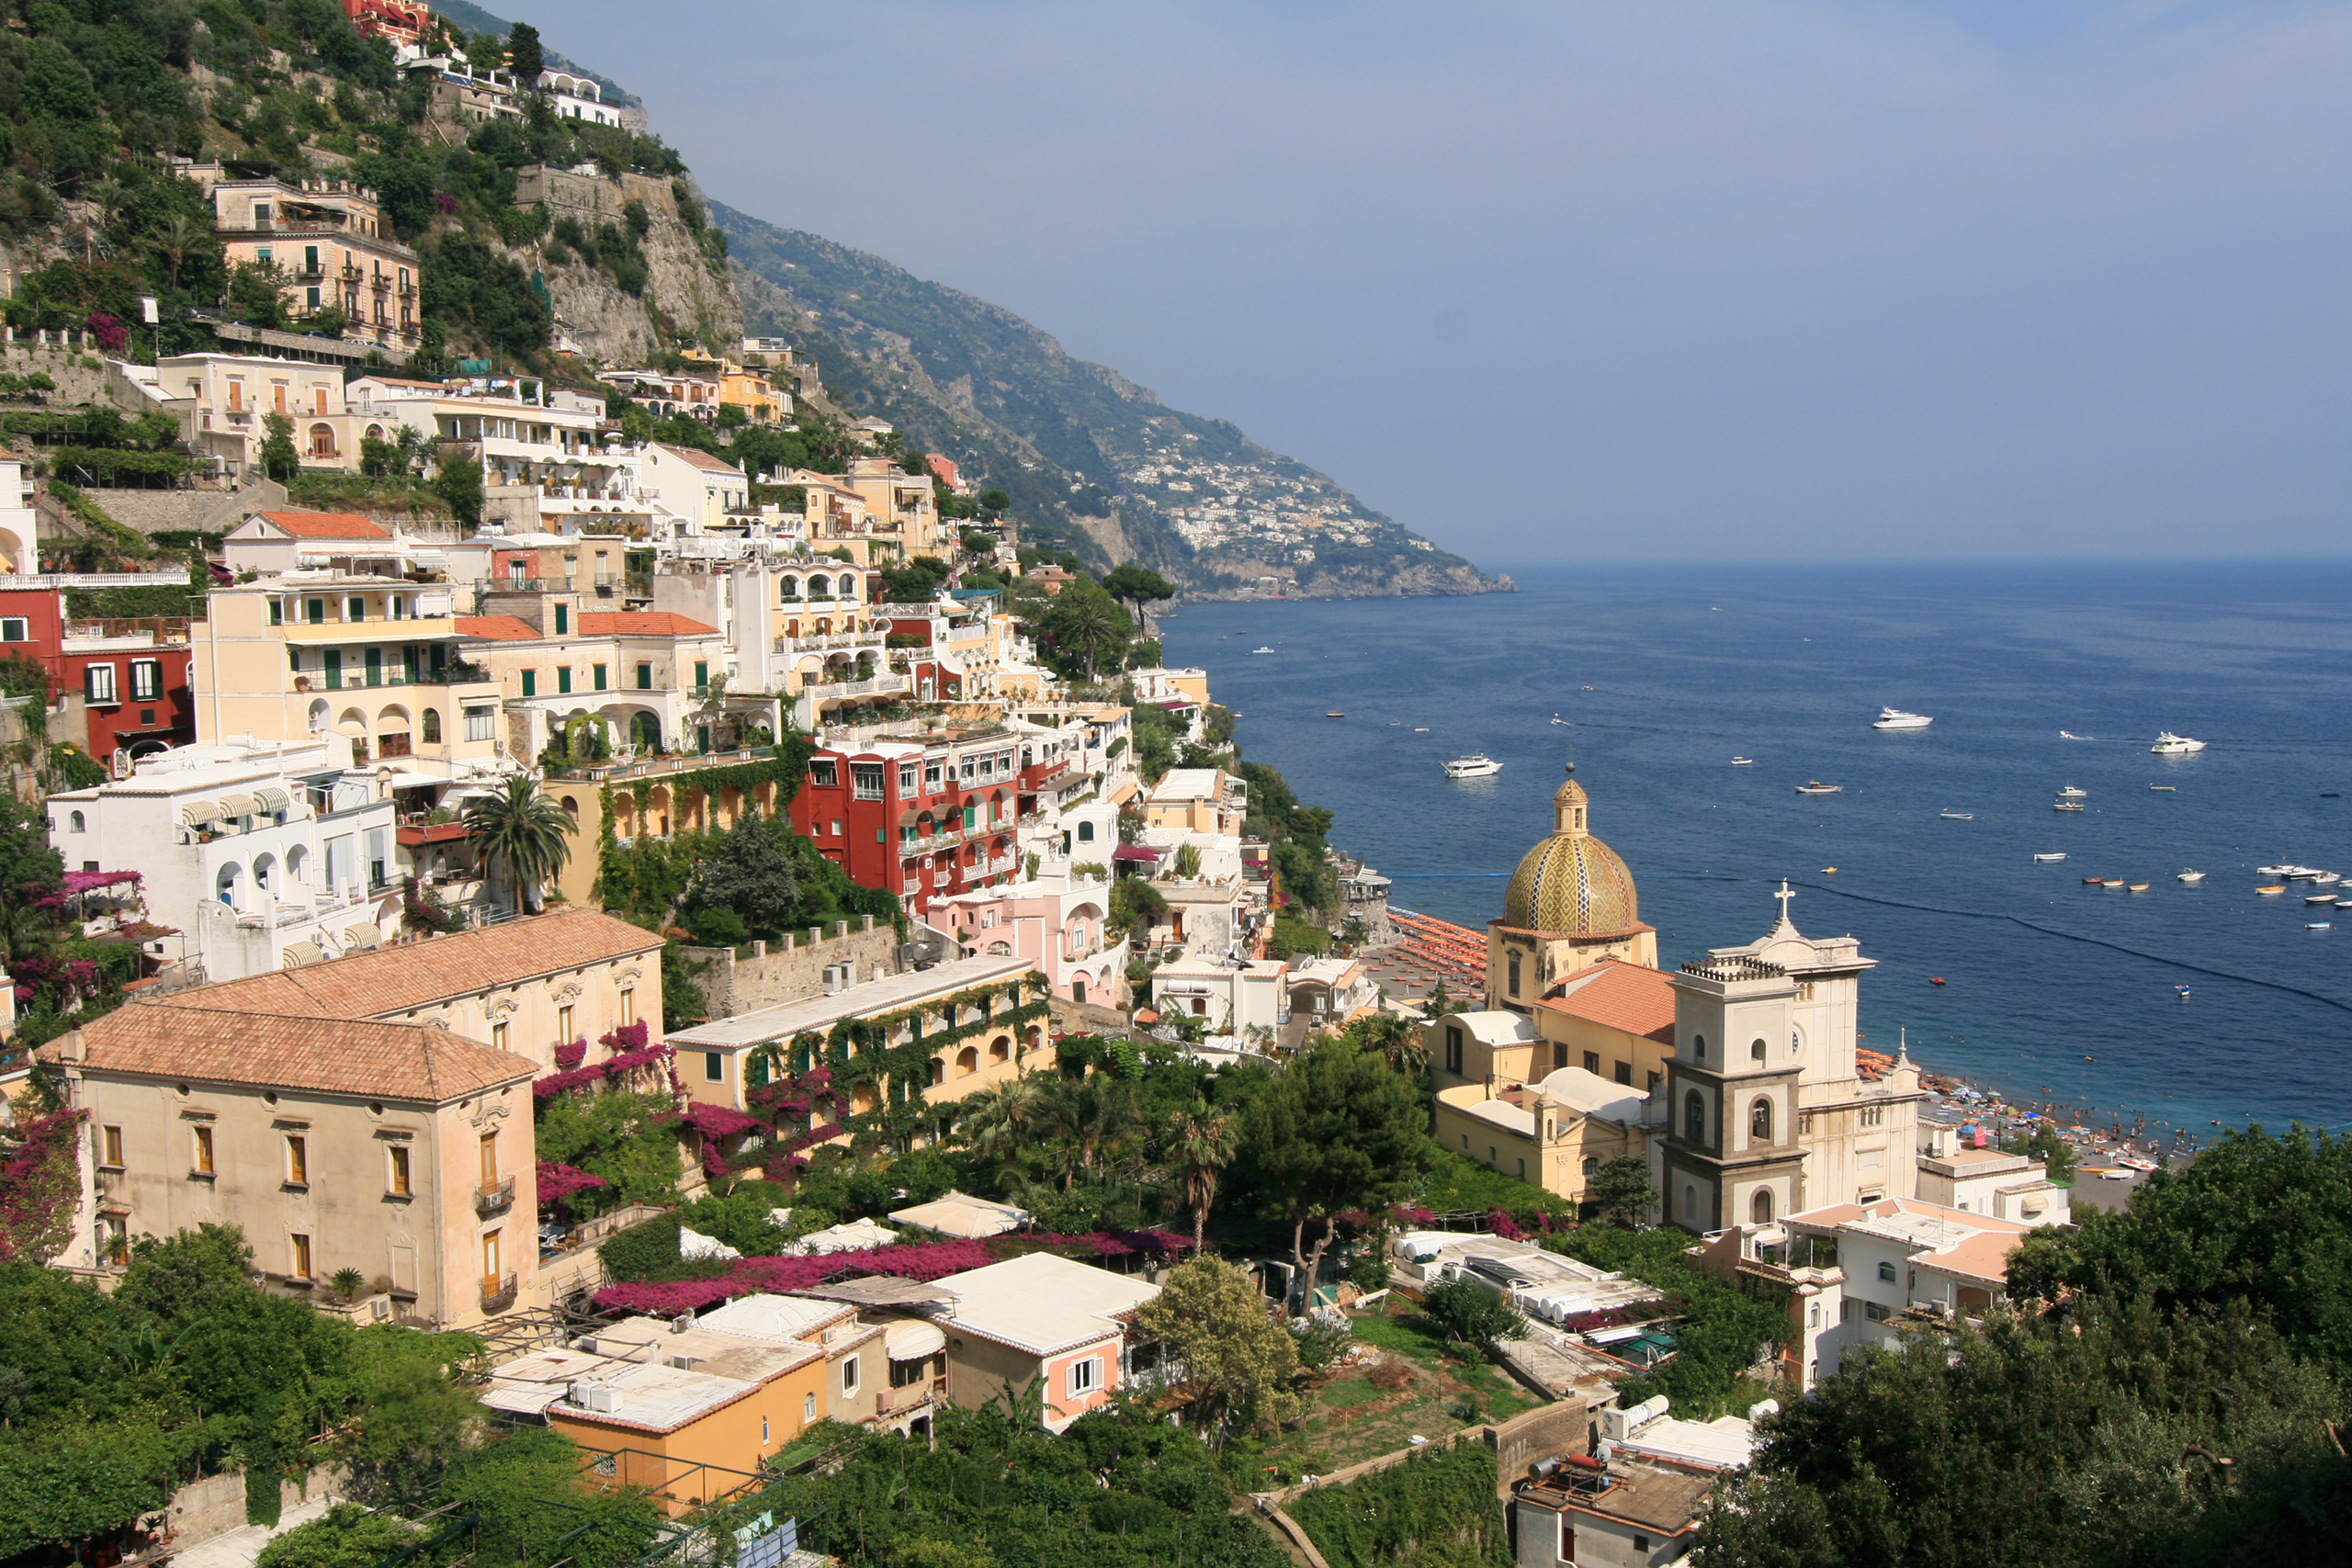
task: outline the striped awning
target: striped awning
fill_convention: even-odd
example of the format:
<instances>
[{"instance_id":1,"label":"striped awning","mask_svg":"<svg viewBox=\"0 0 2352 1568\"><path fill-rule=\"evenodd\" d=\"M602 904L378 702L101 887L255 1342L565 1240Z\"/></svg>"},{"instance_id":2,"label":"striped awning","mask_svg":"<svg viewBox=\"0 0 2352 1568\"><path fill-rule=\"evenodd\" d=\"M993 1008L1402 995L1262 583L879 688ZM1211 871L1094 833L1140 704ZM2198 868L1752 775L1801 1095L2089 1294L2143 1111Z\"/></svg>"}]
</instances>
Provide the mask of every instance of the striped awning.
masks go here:
<instances>
[{"instance_id":1,"label":"striped awning","mask_svg":"<svg viewBox=\"0 0 2352 1568\"><path fill-rule=\"evenodd\" d=\"M186 803L180 807L179 819L183 825L192 827L219 819L223 814L218 803L206 800L198 800Z\"/></svg>"},{"instance_id":2,"label":"striped awning","mask_svg":"<svg viewBox=\"0 0 2352 1568\"><path fill-rule=\"evenodd\" d=\"M315 941L307 941L284 949L282 967L288 970L322 962L324 954Z\"/></svg>"},{"instance_id":3,"label":"striped awning","mask_svg":"<svg viewBox=\"0 0 2352 1568\"><path fill-rule=\"evenodd\" d=\"M254 799L259 810L265 813L274 813L289 809L291 802L288 792L277 786L265 786L254 792Z\"/></svg>"},{"instance_id":4,"label":"striped awning","mask_svg":"<svg viewBox=\"0 0 2352 1568\"><path fill-rule=\"evenodd\" d=\"M347 929L344 933L345 942L362 950L372 949L379 945L381 940L379 929L371 924L359 924Z\"/></svg>"},{"instance_id":5,"label":"striped awning","mask_svg":"<svg viewBox=\"0 0 2352 1568\"><path fill-rule=\"evenodd\" d=\"M258 809L253 795L240 793L223 795L220 803L220 810L224 817L240 818L257 815Z\"/></svg>"}]
</instances>

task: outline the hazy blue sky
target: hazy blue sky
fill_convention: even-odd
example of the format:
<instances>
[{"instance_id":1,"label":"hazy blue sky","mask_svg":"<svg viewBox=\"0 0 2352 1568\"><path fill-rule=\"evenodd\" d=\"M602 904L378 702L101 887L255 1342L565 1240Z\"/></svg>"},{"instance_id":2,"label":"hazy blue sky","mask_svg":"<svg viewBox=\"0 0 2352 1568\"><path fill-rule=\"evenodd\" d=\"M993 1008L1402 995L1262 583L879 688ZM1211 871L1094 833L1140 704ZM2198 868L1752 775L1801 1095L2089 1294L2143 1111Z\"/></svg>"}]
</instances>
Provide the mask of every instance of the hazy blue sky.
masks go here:
<instances>
[{"instance_id":1,"label":"hazy blue sky","mask_svg":"<svg viewBox=\"0 0 2352 1568\"><path fill-rule=\"evenodd\" d=\"M1612 557L2342 552L2347 546L2352 4L1843 0L1211 4L710 0L512 0L491 8L539 23L550 44L636 90L711 195L771 221L823 233L1008 307L1184 408L1233 419L1266 445L1317 465L1398 520L1483 561Z\"/></svg>"}]
</instances>

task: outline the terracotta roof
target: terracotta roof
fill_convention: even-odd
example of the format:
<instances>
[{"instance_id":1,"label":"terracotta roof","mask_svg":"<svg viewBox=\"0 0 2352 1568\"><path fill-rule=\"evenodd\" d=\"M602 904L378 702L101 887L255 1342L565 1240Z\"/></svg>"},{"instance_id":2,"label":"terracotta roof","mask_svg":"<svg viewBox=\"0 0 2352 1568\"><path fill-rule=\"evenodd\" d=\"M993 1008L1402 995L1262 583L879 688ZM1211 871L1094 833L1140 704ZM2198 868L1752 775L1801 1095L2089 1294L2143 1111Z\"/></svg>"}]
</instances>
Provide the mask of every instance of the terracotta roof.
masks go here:
<instances>
[{"instance_id":1,"label":"terracotta roof","mask_svg":"<svg viewBox=\"0 0 2352 1568\"><path fill-rule=\"evenodd\" d=\"M582 636L615 635L709 636L718 633L716 627L671 612L647 611L623 611L616 612L583 612L578 616Z\"/></svg>"},{"instance_id":2,"label":"terracotta roof","mask_svg":"<svg viewBox=\"0 0 2352 1568\"><path fill-rule=\"evenodd\" d=\"M360 514L346 513L281 512L264 511L257 513L291 536L302 538L367 538L388 539L391 536L386 530Z\"/></svg>"},{"instance_id":3,"label":"terracotta roof","mask_svg":"<svg viewBox=\"0 0 2352 1568\"><path fill-rule=\"evenodd\" d=\"M507 640L537 640L541 633L518 618L511 615L458 616L453 624L459 636Z\"/></svg>"},{"instance_id":4,"label":"terracotta roof","mask_svg":"<svg viewBox=\"0 0 2352 1568\"><path fill-rule=\"evenodd\" d=\"M170 1003L179 1008L335 1019L379 1018L568 969L657 950L662 938L599 911L575 908L413 943L387 947L297 969L266 974L174 993Z\"/></svg>"},{"instance_id":5,"label":"terracotta roof","mask_svg":"<svg viewBox=\"0 0 2352 1568\"><path fill-rule=\"evenodd\" d=\"M538 1070L531 1060L428 1026L240 1011L227 1016L173 1005L176 998L139 998L80 1029L85 1069L439 1104L530 1077ZM44 1048L46 1059L57 1061L62 1042Z\"/></svg>"},{"instance_id":6,"label":"terracotta roof","mask_svg":"<svg viewBox=\"0 0 2352 1568\"><path fill-rule=\"evenodd\" d=\"M1634 1035L1671 1043L1676 1015L1675 993L1665 972L1607 958L1581 975L1571 976L1562 996L1542 999L1536 1006Z\"/></svg>"},{"instance_id":7,"label":"terracotta roof","mask_svg":"<svg viewBox=\"0 0 2352 1568\"><path fill-rule=\"evenodd\" d=\"M695 448L664 445L664 449L692 465L707 471L735 473L743 472L739 467Z\"/></svg>"}]
</instances>

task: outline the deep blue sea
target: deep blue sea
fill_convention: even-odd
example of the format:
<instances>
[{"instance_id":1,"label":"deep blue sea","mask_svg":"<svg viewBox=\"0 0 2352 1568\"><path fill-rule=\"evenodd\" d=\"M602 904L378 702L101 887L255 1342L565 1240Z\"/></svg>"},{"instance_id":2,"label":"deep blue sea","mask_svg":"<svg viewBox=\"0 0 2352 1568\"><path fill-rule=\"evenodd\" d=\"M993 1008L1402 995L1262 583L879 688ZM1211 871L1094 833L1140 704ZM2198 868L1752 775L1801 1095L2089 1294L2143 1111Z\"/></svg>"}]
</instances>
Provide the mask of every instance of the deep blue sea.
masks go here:
<instances>
[{"instance_id":1,"label":"deep blue sea","mask_svg":"<svg viewBox=\"0 0 2352 1568\"><path fill-rule=\"evenodd\" d=\"M1522 592L1466 598L1186 605L1162 626L1169 663L1206 666L1216 699L1239 711L1244 753L1279 767L1301 798L1334 810L1333 840L1396 878L1394 902L1475 928L1499 912L1505 875L1550 823L1549 801L1570 758L1591 797L1592 829L1629 863L1665 964L1762 934L1776 911L1770 891L1788 877L1801 930L1854 933L1879 966L1863 980L1860 1025L1872 1046L1891 1050L1905 1031L1916 1059L2028 1101L2056 1100L2212 1136L2221 1123L2352 1125L2352 911L2305 910L2305 885L2262 898L2255 867L2284 861L2352 873L2352 800L2321 794L2352 788L2352 561L2328 562L1537 568L1515 572ZM1441 762L1475 749L1506 764L1497 778L1450 783ZM1925 732L1873 731L1882 704L1935 716ZM2208 741L2200 755L2164 760L2147 750L2163 728ZM2151 885L2142 895L2082 886L2093 874ZM2051 808L2066 785L2089 792L2080 815ZM1793 793L1811 778L1845 786L1827 798Z\"/></svg>"}]
</instances>

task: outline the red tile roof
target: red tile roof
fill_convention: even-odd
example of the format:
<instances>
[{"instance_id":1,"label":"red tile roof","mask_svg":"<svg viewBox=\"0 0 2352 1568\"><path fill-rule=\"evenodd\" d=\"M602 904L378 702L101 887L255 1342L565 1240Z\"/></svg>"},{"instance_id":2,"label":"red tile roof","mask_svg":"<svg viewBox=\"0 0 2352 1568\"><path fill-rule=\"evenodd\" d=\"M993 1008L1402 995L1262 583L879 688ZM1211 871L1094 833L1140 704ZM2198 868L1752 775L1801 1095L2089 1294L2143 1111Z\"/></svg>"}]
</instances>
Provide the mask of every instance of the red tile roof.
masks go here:
<instances>
[{"instance_id":1,"label":"red tile roof","mask_svg":"<svg viewBox=\"0 0 2352 1568\"><path fill-rule=\"evenodd\" d=\"M582 612L579 617L582 636L621 635L679 636L717 636L718 628L671 612L647 611L624 611L616 612Z\"/></svg>"},{"instance_id":2,"label":"red tile roof","mask_svg":"<svg viewBox=\"0 0 2352 1568\"><path fill-rule=\"evenodd\" d=\"M277 512L264 511L257 513L291 536L301 538L367 538L388 539L391 536L387 531L364 516L350 513Z\"/></svg>"},{"instance_id":3,"label":"red tile roof","mask_svg":"<svg viewBox=\"0 0 2352 1568\"><path fill-rule=\"evenodd\" d=\"M1565 995L1540 1000L1537 1006L1633 1035L1672 1043L1676 997L1665 972L1606 958L1584 974L1570 976Z\"/></svg>"},{"instance_id":4,"label":"red tile roof","mask_svg":"<svg viewBox=\"0 0 2352 1568\"><path fill-rule=\"evenodd\" d=\"M141 997L79 1029L84 1070L396 1100L437 1104L532 1077L537 1070L532 1060L430 1026L237 1011L227 1015L173 1005L176 999ZM48 1060L58 1061L72 1045L72 1037L43 1048Z\"/></svg>"},{"instance_id":5,"label":"red tile roof","mask_svg":"<svg viewBox=\"0 0 2352 1568\"><path fill-rule=\"evenodd\" d=\"M542 634L519 618L509 615L458 616L454 623L457 633L461 636L506 640L537 640Z\"/></svg>"}]
</instances>

